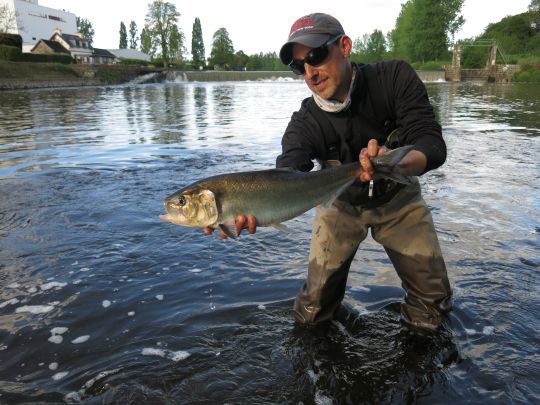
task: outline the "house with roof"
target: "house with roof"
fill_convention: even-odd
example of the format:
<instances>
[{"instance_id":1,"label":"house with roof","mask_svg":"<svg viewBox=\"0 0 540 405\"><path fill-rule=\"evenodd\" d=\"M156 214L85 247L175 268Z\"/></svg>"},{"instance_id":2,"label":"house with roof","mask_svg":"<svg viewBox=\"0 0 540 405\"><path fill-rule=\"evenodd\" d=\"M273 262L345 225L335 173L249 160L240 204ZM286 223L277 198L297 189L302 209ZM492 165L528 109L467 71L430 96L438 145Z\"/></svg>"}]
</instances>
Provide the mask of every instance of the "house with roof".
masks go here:
<instances>
[{"instance_id":1,"label":"house with roof","mask_svg":"<svg viewBox=\"0 0 540 405\"><path fill-rule=\"evenodd\" d=\"M77 63L93 63L93 49L90 43L79 34L65 34L59 29L55 29L50 39L50 40L58 43L68 51Z\"/></svg>"},{"instance_id":2,"label":"house with roof","mask_svg":"<svg viewBox=\"0 0 540 405\"><path fill-rule=\"evenodd\" d=\"M51 55L54 54L59 54L70 55L70 52L59 43L55 41L40 39L34 46L30 51L31 53Z\"/></svg>"},{"instance_id":3,"label":"house with roof","mask_svg":"<svg viewBox=\"0 0 540 405\"><path fill-rule=\"evenodd\" d=\"M31 50L32 53L41 54L65 54L69 55L78 63L96 64L109 63L114 63L118 60L115 55L105 49L93 48L87 40L79 34L68 34L62 33L59 29L55 29L52 36L49 40L41 39Z\"/></svg>"}]
</instances>

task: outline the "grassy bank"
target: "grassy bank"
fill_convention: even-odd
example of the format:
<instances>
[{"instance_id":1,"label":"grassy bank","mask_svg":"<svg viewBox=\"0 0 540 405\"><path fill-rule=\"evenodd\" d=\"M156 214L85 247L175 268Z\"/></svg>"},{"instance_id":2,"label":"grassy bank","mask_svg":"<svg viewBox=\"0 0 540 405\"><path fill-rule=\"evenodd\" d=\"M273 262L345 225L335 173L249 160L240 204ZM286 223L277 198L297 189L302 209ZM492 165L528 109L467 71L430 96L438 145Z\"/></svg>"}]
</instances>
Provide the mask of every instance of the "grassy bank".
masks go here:
<instances>
[{"instance_id":1,"label":"grassy bank","mask_svg":"<svg viewBox=\"0 0 540 405\"><path fill-rule=\"evenodd\" d=\"M70 65L55 63L14 62L0 61L0 89L36 88L43 87L54 87L77 86L107 84L118 84L127 82L142 74L157 70L151 67L128 65Z\"/></svg>"}]
</instances>

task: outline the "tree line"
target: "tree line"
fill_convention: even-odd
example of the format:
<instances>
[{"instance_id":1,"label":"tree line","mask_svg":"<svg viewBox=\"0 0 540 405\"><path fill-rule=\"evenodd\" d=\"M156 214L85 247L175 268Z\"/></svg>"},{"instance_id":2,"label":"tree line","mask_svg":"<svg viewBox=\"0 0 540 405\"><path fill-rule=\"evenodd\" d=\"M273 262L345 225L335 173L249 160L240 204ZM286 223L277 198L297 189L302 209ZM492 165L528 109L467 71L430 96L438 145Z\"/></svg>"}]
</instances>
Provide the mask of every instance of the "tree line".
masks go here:
<instances>
[{"instance_id":1,"label":"tree line","mask_svg":"<svg viewBox=\"0 0 540 405\"><path fill-rule=\"evenodd\" d=\"M233 43L226 28L221 26L213 35L210 56L207 60L200 19L196 17L192 27L191 56L189 58L184 34L177 24L180 14L175 5L163 0L155 0L149 3L144 25L139 36L136 23L132 20L129 25L129 33L124 22L120 22L119 37L119 47L137 49L151 56L154 62L168 66L196 69L250 70L283 70L283 65L275 52L247 55L241 50L235 51ZM461 12L465 0L408 0L401 5L401 10L393 29L385 35L382 31L377 29L354 40L353 45L352 60L366 63L395 58L403 59L413 63L438 62L446 62L451 60L451 45L455 43L454 36L464 24L465 20ZM463 44L472 44L478 39L490 38L498 41L510 53L537 52L540 46L540 0L532 0L527 12L516 16L510 16L498 23L490 24L480 37L459 41ZM480 59L485 63L487 49L477 49L466 47L463 57L465 65L478 64ZM77 18L78 30L91 42L94 34L91 24L88 20Z\"/></svg>"}]
</instances>

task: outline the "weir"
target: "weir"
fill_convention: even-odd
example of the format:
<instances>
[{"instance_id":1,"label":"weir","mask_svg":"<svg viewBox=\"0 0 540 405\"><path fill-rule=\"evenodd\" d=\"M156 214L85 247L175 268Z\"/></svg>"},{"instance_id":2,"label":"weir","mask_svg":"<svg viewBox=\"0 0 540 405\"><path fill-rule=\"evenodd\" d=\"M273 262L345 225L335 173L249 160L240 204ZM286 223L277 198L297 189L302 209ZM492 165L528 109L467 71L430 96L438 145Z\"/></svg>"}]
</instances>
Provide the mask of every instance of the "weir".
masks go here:
<instances>
[{"instance_id":1,"label":"weir","mask_svg":"<svg viewBox=\"0 0 540 405\"><path fill-rule=\"evenodd\" d=\"M276 80L301 80L301 77L290 71L190 71L170 70L165 73L165 80L171 82L194 81L206 82L209 81L241 81ZM421 80L425 82L434 82L445 81L445 70L419 70L417 72Z\"/></svg>"}]
</instances>

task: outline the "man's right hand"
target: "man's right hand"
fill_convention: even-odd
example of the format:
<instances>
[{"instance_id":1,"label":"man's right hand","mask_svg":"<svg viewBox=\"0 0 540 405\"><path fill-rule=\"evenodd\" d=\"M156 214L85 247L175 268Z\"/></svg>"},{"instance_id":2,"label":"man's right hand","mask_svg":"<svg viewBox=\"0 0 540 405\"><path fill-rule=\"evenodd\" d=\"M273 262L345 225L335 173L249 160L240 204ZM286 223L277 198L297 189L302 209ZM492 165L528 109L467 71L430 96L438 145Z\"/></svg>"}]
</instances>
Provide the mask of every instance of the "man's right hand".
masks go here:
<instances>
[{"instance_id":1,"label":"man's right hand","mask_svg":"<svg viewBox=\"0 0 540 405\"><path fill-rule=\"evenodd\" d=\"M238 236L240 236L242 230L247 229L250 235L256 233L257 221L254 215L245 215L241 214L236 217L235 223ZM213 235L214 229L210 227L204 227L203 232L207 235ZM220 237L225 240L228 236L222 231L220 231Z\"/></svg>"}]
</instances>

